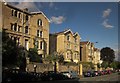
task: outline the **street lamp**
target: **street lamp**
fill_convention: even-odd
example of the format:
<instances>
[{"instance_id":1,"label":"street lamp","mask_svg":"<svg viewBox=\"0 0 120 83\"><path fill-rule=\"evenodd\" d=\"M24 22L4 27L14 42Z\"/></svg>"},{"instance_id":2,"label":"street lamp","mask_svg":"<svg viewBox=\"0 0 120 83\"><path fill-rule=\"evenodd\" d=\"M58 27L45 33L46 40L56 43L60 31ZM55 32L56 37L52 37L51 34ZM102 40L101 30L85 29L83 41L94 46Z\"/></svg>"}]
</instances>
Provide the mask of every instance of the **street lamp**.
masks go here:
<instances>
[{"instance_id":1,"label":"street lamp","mask_svg":"<svg viewBox=\"0 0 120 83\"><path fill-rule=\"evenodd\" d=\"M83 48L80 44L80 61L82 61L82 48Z\"/></svg>"},{"instance_id":2,"label":"street lamp","mask_svg":"<svg viewBox=\"0 0 120 83\"><path fill-rule=\"evenodd\" d=\"M37 65L34 65L34 72L36 72Z\"/></svg>"}]
</instances>

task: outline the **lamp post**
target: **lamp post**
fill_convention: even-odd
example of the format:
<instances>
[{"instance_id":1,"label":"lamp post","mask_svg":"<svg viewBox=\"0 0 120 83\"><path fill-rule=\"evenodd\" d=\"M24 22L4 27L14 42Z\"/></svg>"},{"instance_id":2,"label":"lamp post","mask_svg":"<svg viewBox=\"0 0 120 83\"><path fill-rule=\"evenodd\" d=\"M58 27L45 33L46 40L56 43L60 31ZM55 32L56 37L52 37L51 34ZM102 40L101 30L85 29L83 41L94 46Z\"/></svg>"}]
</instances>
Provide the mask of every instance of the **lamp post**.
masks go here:
<instances>
[{"instance_id":1,"label":"lamp post","mask_svg":"<svg viewBox=\"0 0 120 83\"><path fill-rule=\"evenodd\" d=\"M93 51L94 53L93 58L94 70L97 71L98 69L97 65L96 58L98 55L98 50L97 48L94 52L94 48ZM99 43L97 42L92 42L95 43Z\"/></svg>"},{"instance_id":2,"label":"lamp post","mask_svg":"<svg viewBox=\"0 0 120 83\"><path fill-rule=\"evenodd\" d=\"M34 65L34 72L36 72L37 65Z\"/></svg>"},{"instance_id":3,"label":"lamp post","mask_svg":"<svg viewBox=\"0 0 120 83\"><path fill-rule=\"evenodd\" d=\"M80 44L80 61L82 61L82 48L83 48Z\"/></svg>"}]
</instances>

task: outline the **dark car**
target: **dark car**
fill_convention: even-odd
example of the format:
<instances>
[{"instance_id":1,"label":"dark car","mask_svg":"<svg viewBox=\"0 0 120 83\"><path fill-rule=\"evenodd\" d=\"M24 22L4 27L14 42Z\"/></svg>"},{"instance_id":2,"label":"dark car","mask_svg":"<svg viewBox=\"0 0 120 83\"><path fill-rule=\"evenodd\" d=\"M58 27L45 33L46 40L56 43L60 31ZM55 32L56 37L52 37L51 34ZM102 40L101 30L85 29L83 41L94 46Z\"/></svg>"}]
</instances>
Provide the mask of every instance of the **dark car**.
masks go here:
<instances>
[{"instance_id":1,"label":"dark car","mask_svg":"<svg viewBox=\"0 0 120 83\"><path fill-rule=\"evenodd\" d=\"M61 73L52 71L47 71L43 72L43 73L41 77L42 82L43 81L47 81L58 80L64 80L69 78L67 77Z\"/></svg>"},{"instance_id":2,"label":"dark car","mask_svg":"<svg viewBox=\"0 0 120 83\"><path fill-rule=\"evenodd\" d=\"M40 74L38 74L34 72L26 72L18 70L11 69L13 70L4 70L2 73L2 82L12 82L23 81L21 82L25 81L23 82L29 81L27 82L32 81L40 81L41 79L40 78Z\"/></svg>"},{"instance_id":3,"label":"dark car","mask_svg":"<svg viewBox=\"0 0 120 83\"><path fill-rule=\"evenodd\" d=\"M96 75L94 76L99 76L98 71L94 71L92 72Z\"/></svg>"},{"instance_id":4,"label":"dark car","mask_svg":"<svg viewBox=\"0 0 120 83\"><path fill-rule=\"evenodd\" d=\"M100 71L98 71L98 76L101 76L102 74L102 72Z\"/></svg>"},{"instance_id":5,"label":"dark car","mask_svg":"<svg viewBox=\"0 0 120 83\"><path fill-rule=\"evenodd\" d=\"M111 74L113 72L110 70L106 70L107 74Z\"/></svg>"},{"instance_id":6,"label":"dark car","mask_svg":"<svg viewBox=\"0 0 120 83\"><path fill-rule=\"evenodd\" d=\"M105 76L106 75L109 73L105 70L103 70Z\"/></svg>"},{"instance_id":7,"label":"dark car","mask_svg":"<svg viewBox=\"0 0 120 83\"><path fill-rule=\"evenodd\" d=\"M100 71L101 75L105 75L104 71Z\"/></svg>"},{"instance_id":8,"label":"dark car","mask_svg":"<svg viewBox=\"0 0 120 83\"><path fill-rule=\"evenodd\" d=\"M85 71L87 72L83 72L84 77L92 77L96 76L94 72L92 71Z\"/></svg>"}]
</instances>

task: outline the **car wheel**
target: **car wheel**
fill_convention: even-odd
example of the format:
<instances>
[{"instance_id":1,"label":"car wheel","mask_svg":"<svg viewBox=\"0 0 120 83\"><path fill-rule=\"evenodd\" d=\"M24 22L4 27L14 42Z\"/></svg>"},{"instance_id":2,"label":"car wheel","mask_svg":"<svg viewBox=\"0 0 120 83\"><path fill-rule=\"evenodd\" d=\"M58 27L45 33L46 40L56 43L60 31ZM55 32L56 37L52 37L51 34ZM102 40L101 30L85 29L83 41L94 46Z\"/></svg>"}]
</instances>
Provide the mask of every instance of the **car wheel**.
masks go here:
<instances>
[{"instance_id":1,"label":"car wheel","mask_svg":"<svg viewBox=\"0 0 120 83\"><path fill-rule=\"evenodd\" d=\"M7 82L11 82L13 80L11 78L7 78L6 80Z\"/></svg>"},{"instance_id":2,"label":"car wheel","mask_svg":"<svg viewBox=\"0 0 120 83\"><path fill-rule=\"evenodd\" d=\"M48 79L51 81L54 79L51 77Z\"/></svg>"}]
</instances>

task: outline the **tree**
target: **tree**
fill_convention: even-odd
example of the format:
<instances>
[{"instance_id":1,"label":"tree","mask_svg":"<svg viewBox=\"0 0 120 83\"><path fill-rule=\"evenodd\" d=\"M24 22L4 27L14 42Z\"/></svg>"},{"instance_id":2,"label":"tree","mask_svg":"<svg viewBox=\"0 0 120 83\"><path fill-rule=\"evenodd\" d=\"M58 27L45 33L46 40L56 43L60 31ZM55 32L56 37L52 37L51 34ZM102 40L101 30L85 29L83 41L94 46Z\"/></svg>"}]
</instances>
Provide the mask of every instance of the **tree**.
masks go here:
<instances>
[{"instance_id":1,"label":"tree","mask_svg":"<svg viewBox=\"0 0 120 83\"><path fill-rule=\"evenodd\" d=\"M30 48L28 52L28 57L30 57L30 61L33 62L40 62L38 63L42 62L41 58L39 57L37 48Z\"/></svg>"},{"instance_id":2,"label":"tree","mask_svg":"<svg viewBox=\"0 0 120 83\"><path fill-rule=\"evenodd\" d=\"M117 65L117 61L116 63L115 61L111 63L110 66L111 67L115 69L116 69L118 64Z\"/></svg>"},{"instance_id":3,"label":"tree","mask_svg":"<svg viewBox=\"0 0 120 83\"><path fill-rule=\"evenodd\" d=\"M109 64L113 62L115 58L115 54L114 50L109 47L104 47L106 48L102 48L100 52L101 52L101 56L100 54L101 60L108 62Z\"/></svg>"},{"instance_id":4,"label":"tree","mask_svg":"<svg viewBox=\"0 0 120 83\"><path fill-rule=\"evenodd\" d=\"M60 57L52 55L48 55L45 59L46 60L50 62L50 63L58 61L58 58Z\"/></svg>"},{"instance_id":5,"label":"tree","mask_svg":"<svg viewBox=\"0 0 120 83\"><path fill-rule=\"evenodd\" d=\"M108 67L108 62L104 61L103 61L101 65L101 67L106 68Z\"/></svg>"},{"instance_id":6,"label":"tree","mask_svg":"<svg viewBox=\"0 0 120 83\"><path fill-rule=\"evenodd\" d=\"M64 59L63 55L61 55L57 58L60 60L57 61L61 64L62 63L64 63Z\"/></svg>"},{"instance_id":7,"label":"tree","mask_svg":"<svg viewBox=\"0 0 120 83\"><path fill-rule=\"evenodd\" d=\"M5 31L4 29L2 32L2 66L5 67L14 67L18 66L19 67L23 65L24 64L24 68L26 63L24 63L22 62L25 62L25 56L23 54L23 50L24 50L22 46L19 46L17 42L11 39Z\"/></svg>"},{"instance_id":8,"label":"tree","mask_svg":"<svg viewBox=\"0 0 120 83\"><path fill-rule=\"evenodd\" d=\"M51 61L54 65L54 71L56 74L57 70L57 63L55 63L59 61L59 54L56 52L52 53L54 54L49 55L44 59L48 61L51 63Z\"/></svg>"},{"instance_id":9,"label":"tree","mask_svg":"<svg viewBox=\"0 0 120 83\"><path fill-rule=\"evenodd\" d=\"M111 63L110 66L111 67L115 69L120 69L120 62L119 61L115 61Z\"/></svg>"},{"instance_id":10,"label":"tree","mask_svg":"<svg viewBox=\"0 0 120 83\"><path fill-rule=\"evenodd\" d=\"M97 63L97 67L100 68L101 66L101 64L99 63Z\"/></svg>"}]
</instances>

